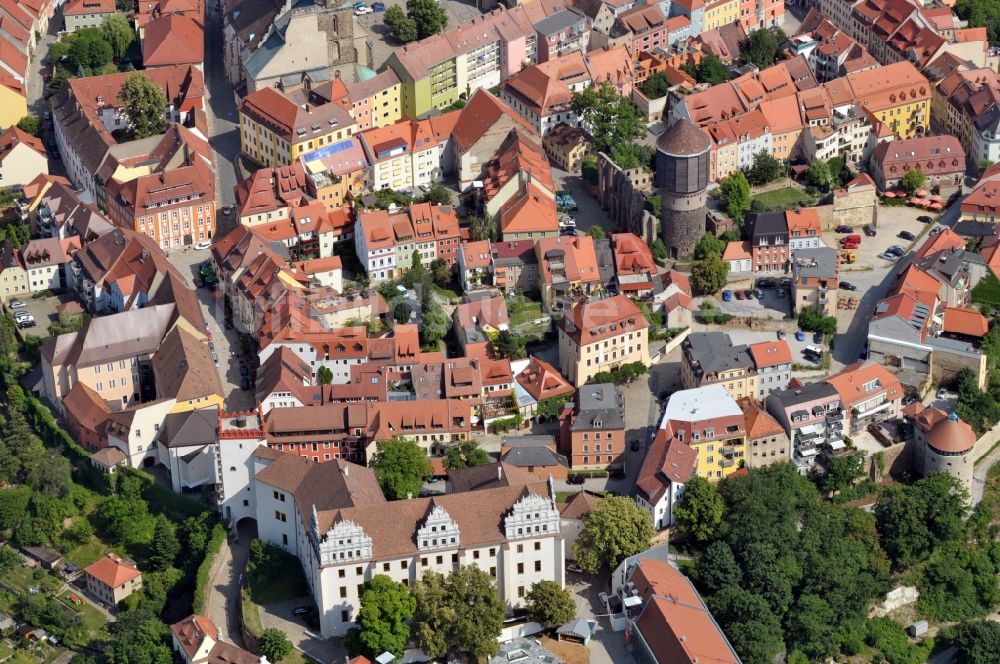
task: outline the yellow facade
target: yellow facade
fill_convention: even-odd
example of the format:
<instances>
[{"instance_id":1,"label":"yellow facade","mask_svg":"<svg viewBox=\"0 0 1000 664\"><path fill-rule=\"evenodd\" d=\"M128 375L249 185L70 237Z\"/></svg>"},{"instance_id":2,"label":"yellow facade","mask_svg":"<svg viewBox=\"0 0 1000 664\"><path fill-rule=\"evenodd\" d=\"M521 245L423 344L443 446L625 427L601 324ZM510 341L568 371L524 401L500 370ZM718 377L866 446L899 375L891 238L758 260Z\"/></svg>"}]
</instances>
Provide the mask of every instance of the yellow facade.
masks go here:
<instances>
[{"instance_id":1,"label":"yellow facade","mask_svg":"<svg viewBox=\"0 0 1000 664\"><path fill-rule=\"evenodd\" d=\"M710 4L706 6L704 18L704 29L707 31L735 22L739 20L740 0L722 0Z\"/></svg>"},{"instance_id":2,"label":"yellow facade","mask_svg":"<svg viewBox=\"0 0 1000 664\"><path fill-rule=\"evenodd\" d=\"M322 134L306 136L299 140L289 141L283 136L245 114L240 113L240 129L241 151L255 161L265 167L278 167L292 164L304 153L332 144L350 137L356 131L356 125L340 126L335 129Z\"/></svg>"},{"instance_id":3,"label":"yellow facade","mask_svg":"<svg viewBox=\"0 0 1000 664\"><path fill-rule=\"evenodd\" d=\"M921 127L925 132L928 128L930 121L930 98L920 101L916 101L882 109L872 112L874 116L893 130L897 137L903 139L911 138L917 136L917 127Z\"/></svg>"},{"instance_id":4,"label":"yellow facade","mask_svg":"<svg viewBox=\"0 0 1000 664\"><path fill-rule=\"evenodd\" d=\"M396 123L402 118L401 85L397 84L372 95L370 102L371 123L373 127L384 127Z\"/></svg>"},{"instance_id":5,"label":"yellow facade","mask_svg":"<svg viewBox=\"0 0 1000 664\"><path fill-rule=\"evenodd\" d=\"M697 474L710 480L715 481L727 477L740 468L740 461L745 459L746 447L746 439L744 435L727 439L719 439L708 441L692 441L691 446L697 453Z\"/></svg>"},{"instance_id":6,"label":"yellow facade","mask_svg":"<svg viewBox=\"0 0 1000 664\"><path fill-rule=\"evenodd\" d=\"M169 412L174 413L178 413L212 407L224 408L224 400L221 394L210 394L192 400L178 401Z\"/></svg>"},{"instance_id":7,"label":"yellow facade","mask_svg":"<svg viewBox=\"0 0 1000 664\"><path fill-rule=\"evenodd\" d=\"M0 129L6 128L16 124L22 118L28 115L27 103L25 97L1 84L0 87Z\"/></svg>"}]
</instances>

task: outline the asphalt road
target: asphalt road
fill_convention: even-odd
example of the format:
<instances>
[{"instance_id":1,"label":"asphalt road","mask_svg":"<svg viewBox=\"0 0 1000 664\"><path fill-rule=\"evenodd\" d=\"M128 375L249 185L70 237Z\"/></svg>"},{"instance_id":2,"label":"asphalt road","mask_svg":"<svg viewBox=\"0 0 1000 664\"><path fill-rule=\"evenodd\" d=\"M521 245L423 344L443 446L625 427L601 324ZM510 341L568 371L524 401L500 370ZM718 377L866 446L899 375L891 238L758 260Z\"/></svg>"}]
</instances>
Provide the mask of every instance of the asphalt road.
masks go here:
<instances>
[{"instance_id":1,"label":"asphalt road","mask_svg":"<svg viewBox=\"0 0 1000 664\"><path fill-rule=\"evenodd\" d=\"M226 76L223 60L221 17L217 5L212 4L208 8L205 35L205 69L207 106L206 110L209 134L209 143L214 152L216 181L216 199L220 207L235 203L234 188L239 179L237 162L240 150L238 116L233 89ZM225 232L219 218L217 233Z\"/></svg>"}]
</instances>

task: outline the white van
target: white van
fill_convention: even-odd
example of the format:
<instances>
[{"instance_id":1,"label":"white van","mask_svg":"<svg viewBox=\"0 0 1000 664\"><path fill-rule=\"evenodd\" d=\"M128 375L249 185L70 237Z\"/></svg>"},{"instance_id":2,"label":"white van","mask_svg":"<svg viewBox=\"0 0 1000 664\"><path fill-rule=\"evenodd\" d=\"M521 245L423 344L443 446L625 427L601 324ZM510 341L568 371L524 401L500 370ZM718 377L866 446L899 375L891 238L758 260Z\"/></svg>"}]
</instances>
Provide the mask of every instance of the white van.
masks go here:
<instances>
[{"instance_id":1,"label":"white van","mask_svg":"<svg viewBox=\"0 0 1000 664\"><path fill-rule=\"evenodd\" d=\"M804 352L808 355L813 355L818 358L821 358L824 352L822 348L813 345L809 345L804 348Z\"/></svg>"}]
</instances>

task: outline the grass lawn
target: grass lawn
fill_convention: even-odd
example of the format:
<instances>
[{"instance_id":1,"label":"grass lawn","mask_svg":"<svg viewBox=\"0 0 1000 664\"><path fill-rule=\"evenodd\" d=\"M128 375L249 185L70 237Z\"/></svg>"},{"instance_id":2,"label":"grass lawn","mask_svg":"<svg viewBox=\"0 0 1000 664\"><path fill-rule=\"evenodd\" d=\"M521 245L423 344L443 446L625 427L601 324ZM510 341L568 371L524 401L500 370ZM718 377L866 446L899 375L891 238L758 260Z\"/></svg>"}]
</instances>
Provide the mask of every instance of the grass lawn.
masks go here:
<instances>
[{"instance_id":1,"label":"grass lawn","mask_svg":"<svg viewBox=\"0 0 1000 664\"><path fill-rule=\"evenodd\" d=\"M92 632L98 632L106 626L107 621L104 615L98 610L88 603L76 604L71 601L69 595L78 594L71 590L67 590L57 597L72 611L80 615L85 626Z\"/></svg>"},{"instance_id":2,"label":"grass lawn","mask_svg":"<svg viewBox=\"0 0 1000 664\"><path fill-rule=\"evenodd\" d=\"M449 302L456 301L460 298L460 294L454 290L448 288L444 288L434 283L434 288L438 295Z\"/></svg>"},{"instance_id":3,"label":"grass lawn","mask_svg":"<svg viewBox=\"0 0 1000 664\"><path fill-rule=\"evenodd\" d=\"M14 651L12 646L5 640L0 641L0 660L3 660L10 656Z\"/></svg>"},{"instance_id":4,"label":"grass lawn","mask_svg":"<svg viewBox=\"0 0 1000 664\"><path fill-rule=\"evenodd\" d=\"M303 597L310 593L301 567L296 558L277 547L267 546L265 550L265 557L255 563L252 554L247 576L249 597L257 604L261 605Z\"/></svg>"},{"instance_id":5,"label":"grass lawn","mask_svg":"<svg viewBox=\"0 0 1000 664\"><path fill-rule=\"evenodd\" d=\"M19 593L24 593L30 585L40 584L40 581L35 581L33 575L34 570L19 565L10 571L0 576L0 581Z\"/></svg>"},{"instance_id":6,"label":"grass lawn","mask_svg":"<svg viewBox=\"0 0 1000 664\"><path fill-rule=\"evenodd\" d=\"M794 187L785 187L751 196L753 201L759 201L766 209L773 210L783 210L791 208L797 203L807 204L812 202L812 198L804 192Z\"/></svg>"},{"instance_id":7,"label":"grass lawn","mask_svg":"<svg viewBox=\"0 0 1000 664\"><path fill-rule=\"evenodd\" d=\"M93 563L113 549L110 546L100 540L93 534L89 541L72 549L66 553L65 558L67 562L76 565L81 569Z\"/></svg>"},{"instance_id":8,"label":"grass lawn","mask_svg":"<svg viewBox=\"0 0 1000 664\"><path fill-rule=\"evenodd\" d=\"M260 607L250 599L248 592L244 589L242 593L243 621L248 631L253 635L258 636L262 633L263 629L260 617Z\"/></svg>"},{"instance_id":9,"label":"grass lawn","mask_svg":"<svg viewBox=\"0 0 1000 664\"><path fill-rule=\"evenodd\" d=\"M561 503L565 503L569 501L578 491L556 491L556 502Z\"/></svg>"},{"instance_id":10,"label":"grass lawn","mask_svg":"<svg viewBox=\"0 0 1000 664\"><path fill-rule=\"evenodd\" d=\"M511 327L519 327L537 319L542 317L542 311L541 304L519 296L515 301L508 304L508 311Z\"/></svg>"}]
</instances>

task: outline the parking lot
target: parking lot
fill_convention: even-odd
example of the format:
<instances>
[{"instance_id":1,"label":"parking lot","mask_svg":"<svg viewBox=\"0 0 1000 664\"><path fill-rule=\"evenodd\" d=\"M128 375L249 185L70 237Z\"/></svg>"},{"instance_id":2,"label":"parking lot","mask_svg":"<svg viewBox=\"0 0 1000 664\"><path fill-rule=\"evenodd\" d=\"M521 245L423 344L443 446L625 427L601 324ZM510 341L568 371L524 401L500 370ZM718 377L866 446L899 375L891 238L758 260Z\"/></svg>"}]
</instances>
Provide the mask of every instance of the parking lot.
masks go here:
<instances>
[{"instance_id":1,"label":"parking lot","mask_svg":"<svg viewBox=\"0 0 1000 664\"><path fill-rule=\"evenodd\" d=\"M73 299L65 296L52 296L45 298L34 298L27 294L18 298L12 298L11 302L22 302L26 307L13 309L9 305L7 309L12 315L18 312L25 312L31 315L35 320L36 326L17 330L22 336L33 335L44 337L48 335L48 329L50 325L58 321L57 307L63 302Z\"/></svg>"},{"instance_id":2,"label":"parking lot","mask_svg":"<svg viewBox=\"0 0 1000 664\"><path fill-rule=\"evenodd\" d=\"M886 271L893 263L878 256L891 246L900 245L909 252L923 241L921 234L926 234L936 223L925 223L918 221L918 217L925 216L935 220L939 215L910 207L897 207L879 206L878 213L877 235L873 237L866 236L860 228L853 233L861 236L861 242L858 248L853 250L857 261L852 264L841 263L841 272L845 279L852 280L848 273L867 270ZM839 248L841 239L849 235L831 230L823 233L823 241L827 246ZM904 240L899 237L901 231L908 231L918 238L915 242Z\"/></svg>"},{"instance_id":3,"label":"parking lot","mask_svg":"<svg viewBox=\"0 0 1000 664\"><path fill-rule=\"evenodd\" d=\"M355 17L357 25L362 27L369 33L367 42L370 50L370 67L377 71L393 52L403 45L391 36L389 29L383 22L384 12L375 12ZM461 2L457 0L438 0L444 7L448 15L448 27L452 27L482 14L473 2ZM405 0L381 0L386 8L397 4L405 10L406 6ZM370 1L369 6L375 3Z\"/></svg>"},{"instance_id":4,"label":"parking lot","mask_svg":"<svg viewBox=\"0 0 1000 664\"><path fill-rule=\"evenodd\" d=\"M778 287L761 289L765 298L760 299L755 296L739 299L738 295L744 295L745 291L752 287L752 281L748 280L730 283L726 289L731 290L732 296L731 301L725 301L724 292L720 292L715 303L718 310L736 316L749 316L777 321L783 320L790 312L791 301L788 290Z\"/></svg>"}]
</instances>

